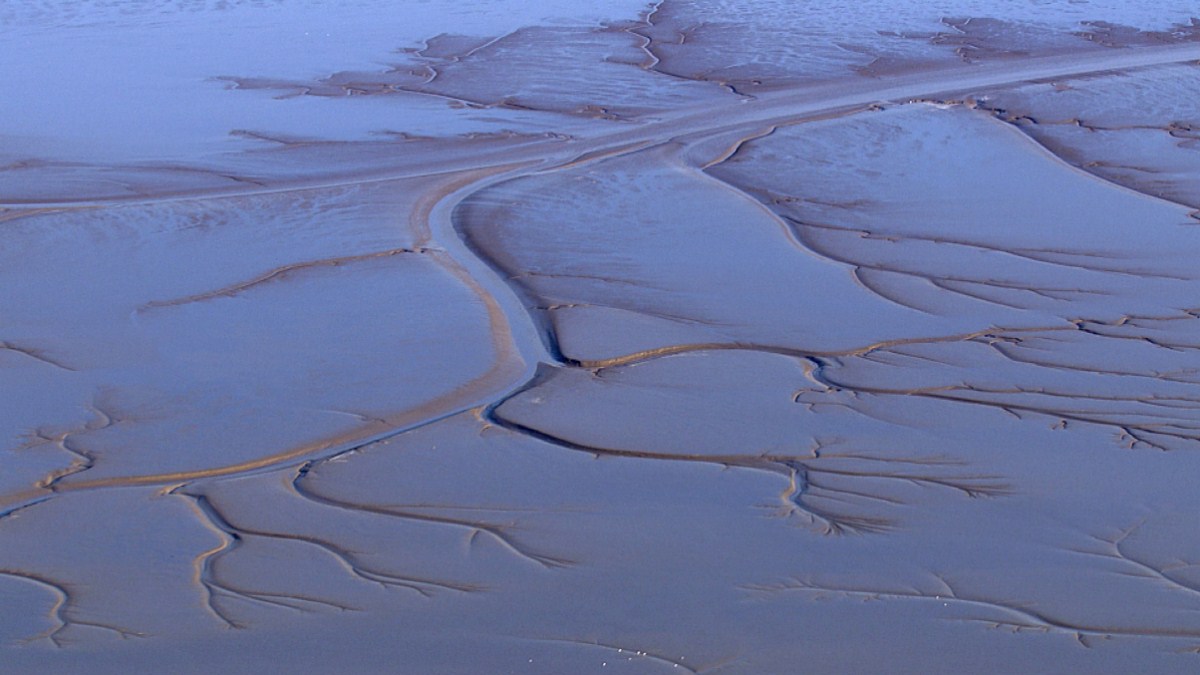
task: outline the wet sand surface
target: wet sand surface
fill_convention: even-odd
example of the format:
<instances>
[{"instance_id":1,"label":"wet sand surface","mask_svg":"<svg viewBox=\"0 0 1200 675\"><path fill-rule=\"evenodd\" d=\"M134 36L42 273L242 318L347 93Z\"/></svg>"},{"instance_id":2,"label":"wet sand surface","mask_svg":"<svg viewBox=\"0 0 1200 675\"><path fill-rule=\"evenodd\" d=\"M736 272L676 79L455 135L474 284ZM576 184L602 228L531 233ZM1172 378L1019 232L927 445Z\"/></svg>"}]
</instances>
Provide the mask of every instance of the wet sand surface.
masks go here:
<instances>
[{"instance_id":1,"label":"wet sand surface","mask_svg":"<svg viewBox=\"0 0 1200 675\"><path fill-rule=\"evenodd\" d=\"M303 2L5 3L0 65L9 80L0 118L0 672L805 673L873 672L1182 673L1200 669L1200 267L1200 5L1165 10L1137 3L839 3L725 2L465 4L362 1L326 8Z\"/></svg>"}]
</instances>

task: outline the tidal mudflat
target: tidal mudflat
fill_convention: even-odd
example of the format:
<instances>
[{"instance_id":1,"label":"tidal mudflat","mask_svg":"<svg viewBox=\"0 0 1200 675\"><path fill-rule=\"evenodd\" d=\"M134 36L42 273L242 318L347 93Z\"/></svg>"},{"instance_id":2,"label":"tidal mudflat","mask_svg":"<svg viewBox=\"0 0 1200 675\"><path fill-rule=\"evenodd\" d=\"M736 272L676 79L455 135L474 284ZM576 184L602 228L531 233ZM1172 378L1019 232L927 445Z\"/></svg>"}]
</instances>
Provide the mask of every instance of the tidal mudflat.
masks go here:
<instances>
[{"instance_id":1,"label":"tidal mudflat","mask_svg":"<svg viewBox=\"0 0 1200 675\"><path fill-rule=\"evenodd\" d=\"M1200 5L1109 2L806 3L710 0L596 3L207 1L4 2L0 17L0 481L0 672L725 673L1196 672L1200 662L1200 99Z\"/></svg>"}]
</instances>

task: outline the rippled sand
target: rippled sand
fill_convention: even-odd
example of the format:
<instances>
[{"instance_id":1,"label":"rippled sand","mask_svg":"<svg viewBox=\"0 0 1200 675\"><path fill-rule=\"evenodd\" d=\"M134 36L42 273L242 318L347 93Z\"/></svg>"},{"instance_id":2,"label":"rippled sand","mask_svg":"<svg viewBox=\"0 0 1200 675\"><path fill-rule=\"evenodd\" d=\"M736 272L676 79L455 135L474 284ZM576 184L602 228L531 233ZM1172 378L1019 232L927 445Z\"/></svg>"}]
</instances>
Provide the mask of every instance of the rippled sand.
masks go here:
<instances>
[{"instance_id":1,"label":"rippled sand","mask_svg":"<svg viewBox=\"0 0 1200 675\"><path fill-rule=\"evenodd\" d=\"M877 672L1194 672L1200 664L1200 540L1195 527L1200 469L1200 19L1115 1L1033 6L976 2L829 4L706 1L526 7L361 1L331 9L299 2L5 3L0 16L12 35L0 48L12 78L0 114L0 672L806 673Z\"/></svg>"}]
</instances>

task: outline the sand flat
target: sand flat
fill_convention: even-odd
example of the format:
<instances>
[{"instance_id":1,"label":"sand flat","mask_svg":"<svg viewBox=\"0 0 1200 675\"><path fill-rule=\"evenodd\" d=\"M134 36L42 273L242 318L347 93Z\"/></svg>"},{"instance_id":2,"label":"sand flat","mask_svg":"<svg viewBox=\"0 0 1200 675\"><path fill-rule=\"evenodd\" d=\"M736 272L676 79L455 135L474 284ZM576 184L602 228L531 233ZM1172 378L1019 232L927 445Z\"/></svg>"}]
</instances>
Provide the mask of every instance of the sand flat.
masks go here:
<instances>
[{"instance_id":1,"label":"sand flat","mask_svg":"<svg viewBox=\"0 0 1200 675\"><path fill-rule=\"evenodd\" d=\"M966 0L798 8L771 0L519 6L361 1L330 9L296 2L6 4L0 15L15 35L0 50L14 74L0 111L0 597L0 672L402 672L406 673L1191 672L1200 648L1200 542L1192 528L1200 447L1195 156L1197 25L1190 11L1114 3L998 7Z\"/></svg>"}]
</instances>

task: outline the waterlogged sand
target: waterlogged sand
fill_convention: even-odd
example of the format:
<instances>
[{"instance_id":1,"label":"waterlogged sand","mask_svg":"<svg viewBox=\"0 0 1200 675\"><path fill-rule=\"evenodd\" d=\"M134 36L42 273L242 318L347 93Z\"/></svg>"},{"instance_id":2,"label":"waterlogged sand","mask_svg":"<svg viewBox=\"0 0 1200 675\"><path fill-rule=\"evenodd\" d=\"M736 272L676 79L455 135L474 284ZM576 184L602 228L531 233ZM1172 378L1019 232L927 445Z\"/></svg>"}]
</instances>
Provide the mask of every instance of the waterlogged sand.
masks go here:
<instances>
[{"instance_id":1,"label":"waterlogged sand","mask_svg":"<svg viewBox=\"0 0 1200 675\"><path fill-rule=\"evenodd\" d=\"M5 4L0 138L0 672L720 673L1193 672L1200 666L1200 544L1195 527L1200 469L1200 130L1200 8L1115 3L880 3L814 8L776 2L548 3L358 3L332 9L296 2Z\"/></svg>"}]
</instances>

